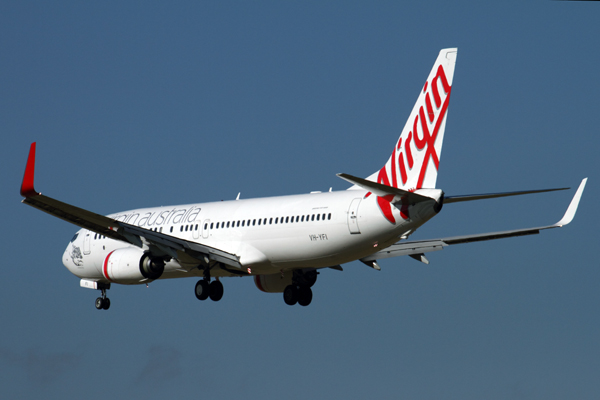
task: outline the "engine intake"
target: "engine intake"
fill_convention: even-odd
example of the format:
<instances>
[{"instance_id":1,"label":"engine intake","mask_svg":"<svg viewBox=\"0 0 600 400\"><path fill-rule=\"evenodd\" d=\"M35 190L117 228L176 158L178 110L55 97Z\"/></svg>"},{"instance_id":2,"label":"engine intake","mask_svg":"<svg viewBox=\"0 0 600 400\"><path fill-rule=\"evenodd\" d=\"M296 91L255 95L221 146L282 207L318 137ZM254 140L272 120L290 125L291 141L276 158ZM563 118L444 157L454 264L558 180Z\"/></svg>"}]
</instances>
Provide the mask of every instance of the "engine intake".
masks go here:
<instances>
[{"instance_id":1,"label":"engine intake","mask_svg":"<svg viewBox=\"0 0 600 400\"><path fill-rule=\"evenodd\" d=\"M156 257L152 257L146 253L140 260L140 271L142 275L146 278L154 280L160 278L160 277L164 271L165 266L165 262L163 259Z\"/></svg>"}]
</instances>

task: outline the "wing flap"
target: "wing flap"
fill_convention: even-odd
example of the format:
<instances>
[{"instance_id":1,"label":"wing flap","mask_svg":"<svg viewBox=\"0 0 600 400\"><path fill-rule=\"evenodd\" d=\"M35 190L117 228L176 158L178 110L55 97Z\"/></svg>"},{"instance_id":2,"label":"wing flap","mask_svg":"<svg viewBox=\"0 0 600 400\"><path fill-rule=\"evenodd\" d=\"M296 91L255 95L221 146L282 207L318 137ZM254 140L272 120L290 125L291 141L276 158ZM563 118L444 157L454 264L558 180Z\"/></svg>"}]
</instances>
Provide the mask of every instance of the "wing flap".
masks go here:
<instances>
[{"instance_id":1,"label":"wing flap","mask_svg":"<svg viewBox=\"0 0 600 400\"><path fill-rule=\"evenodd\" d=\"M435 251L439 251L449 245L441 240L429 240L427 241L418 241L399 243L394 244L383 250L361 259L360 260L364 262L376 261L376 260L400 256L410 255L417 255Z\"/></svg>"}]
</instances>

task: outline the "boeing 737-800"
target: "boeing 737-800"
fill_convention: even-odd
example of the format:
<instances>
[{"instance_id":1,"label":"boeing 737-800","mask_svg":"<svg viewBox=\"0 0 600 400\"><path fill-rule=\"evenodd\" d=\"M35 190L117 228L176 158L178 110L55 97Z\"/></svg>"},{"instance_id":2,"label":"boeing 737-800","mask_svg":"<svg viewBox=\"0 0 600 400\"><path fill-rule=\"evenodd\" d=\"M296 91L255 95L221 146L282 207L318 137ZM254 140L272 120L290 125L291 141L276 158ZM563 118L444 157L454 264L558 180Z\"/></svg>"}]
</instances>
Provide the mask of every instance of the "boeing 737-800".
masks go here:
<instances>
[{"instance_id":1,"label":"boeing 737-800","mask_svg":"<svg viewBox=\"0 0 600 400\"><path fill-rule=\"evenodd\" d=\"M457 54L457 48L441 50L398 140L391 149L391 155L381 169L365 179L343 174L337 175L353 185L346 190L339 191L139 209L103 216L59 201L37 192L34 188L35 142L31 146L21 189L23 202L81 227L68 244L62 259L66 268L79 278L82 287L100 290L102 295L96 299L96 309L109 309L110 303L105 291L114 283L127 285L146 284L160 279L196 277L195 295L200 300L221 300L223 293L222 277L253 276L257 287L264 292L282 293L286 304L307 306L312 301L312 289L321 268L342 269L341 264L358 260L379 271L378 259L406 255L428 264L425 253L440 250L449 245L540 233L543 229L565 226L573 219L586 182L582 181L563 218L556 224L540 227L430 240L406 241L410 234L441 211L443 204L564 189L556 189L462 196L446 196L436 183Z\"/></svg>"}]
</instances>

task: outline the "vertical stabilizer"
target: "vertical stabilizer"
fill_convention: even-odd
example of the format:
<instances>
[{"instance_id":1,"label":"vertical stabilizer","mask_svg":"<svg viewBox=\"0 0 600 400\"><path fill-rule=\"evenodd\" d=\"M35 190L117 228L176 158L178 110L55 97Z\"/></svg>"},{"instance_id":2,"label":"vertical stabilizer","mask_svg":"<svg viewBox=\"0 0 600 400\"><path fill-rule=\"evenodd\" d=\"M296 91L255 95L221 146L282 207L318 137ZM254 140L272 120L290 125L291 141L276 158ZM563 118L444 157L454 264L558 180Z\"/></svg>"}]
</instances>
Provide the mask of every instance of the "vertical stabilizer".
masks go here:
<instances>
[{"instance_id":1,"label":"vertical stabilizer","mask_svg":"<svg viewBox=\"0 0 600 400\"><path fill-rule=\"evenodd\" d=\"M450 96L457 54L457 48L450 48L441 50L396 144L389 159L381 169L366 179L404 190L414 190L422 188L435 188L447 116L448 105Z\"/></svg>"}]
</instances>

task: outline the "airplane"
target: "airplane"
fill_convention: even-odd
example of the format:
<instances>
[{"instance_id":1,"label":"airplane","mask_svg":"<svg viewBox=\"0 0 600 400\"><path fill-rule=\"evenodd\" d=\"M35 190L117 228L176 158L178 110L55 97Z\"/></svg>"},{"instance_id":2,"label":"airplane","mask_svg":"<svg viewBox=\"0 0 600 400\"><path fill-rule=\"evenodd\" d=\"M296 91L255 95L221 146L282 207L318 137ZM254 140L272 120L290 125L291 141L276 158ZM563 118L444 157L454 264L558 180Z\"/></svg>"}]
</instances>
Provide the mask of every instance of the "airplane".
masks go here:
<instances>
[{"instance_id":1,"label":"airplane","mask_svg":"<svg viewBox=\"0 0 600 400\"><path fill-rule=\"evenodd\" d=\"M220 277L252 276L258 289L270 293L282 293L285 304L307 306L312 302L312 289L322 269L344 270L341 265L357 260L376 270L381 270L377 260L406 255L428 264L425 254L456 244L535 234L543 230L565 226L573 220L587 180L583 179L562 219L555 224L539 227L427 240L407 241L408 236L440 212L444 204L569 189L565 188L472 195L446 196L436 183L457 54L456 47L441 50L389 158L382 168L365 179L344 173L337 175L352 184L347 190L261 198L225 201L138 209L103 216L45 196L34 189L36 142L31 145L21 188L22 202L80 227L68 244L62 258L64 266L80 279L80 287L95 289L101 292L95 303L96 309L107 310L111 306L106 291L114 284L133 285L146 284L163 279L192 277L199 278L195 286L196 299L219 301L225 292Z\"/></svg>"}]
</instances>

